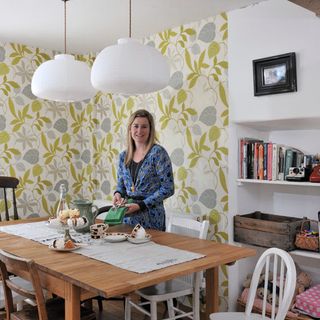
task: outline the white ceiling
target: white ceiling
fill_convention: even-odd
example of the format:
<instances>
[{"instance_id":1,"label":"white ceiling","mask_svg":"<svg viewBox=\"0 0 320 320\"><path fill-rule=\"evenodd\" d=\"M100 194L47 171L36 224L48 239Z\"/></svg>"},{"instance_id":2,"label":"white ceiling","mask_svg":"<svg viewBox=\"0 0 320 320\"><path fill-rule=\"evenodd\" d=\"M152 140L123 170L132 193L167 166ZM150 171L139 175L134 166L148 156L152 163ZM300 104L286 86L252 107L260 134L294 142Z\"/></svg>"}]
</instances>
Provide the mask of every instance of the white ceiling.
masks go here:
<instances>
[{"instance_id":1,"label":"white ceiling","mask_svg":"<svg viewBox=\"0 0 320 320\"><path fill-rule=\"evenodd\" d=\"M81 53L98 52L108 45L116 43L117 38L128 37L129 11L129 0L71 0L66 3L67 7L67 53ZM30 46L62 51L64 47L63 33L64 27L64 4L62 0L0 0L0 42L11 42L25 44ZM223 11L228 11L247 6L264 0L132 0L132 37L141 38L167 29L215 15Z\"/></svg>"}]
</instances>

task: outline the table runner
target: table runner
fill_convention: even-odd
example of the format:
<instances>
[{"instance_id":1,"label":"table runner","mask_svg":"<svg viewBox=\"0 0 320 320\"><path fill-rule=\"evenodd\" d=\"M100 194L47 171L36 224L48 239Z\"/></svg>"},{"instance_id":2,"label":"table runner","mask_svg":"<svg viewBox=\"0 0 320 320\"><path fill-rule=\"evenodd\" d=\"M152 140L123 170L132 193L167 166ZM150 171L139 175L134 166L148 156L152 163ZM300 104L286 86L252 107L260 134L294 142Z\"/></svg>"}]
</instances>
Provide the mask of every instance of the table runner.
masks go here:
<instances>
[{"instance_id":1,"label":"table runner","mask_svg":"<svg viewBox=\"0 0 320 320\"><path fill-rule=\"evenodd\" d=\"M88 244L73 252L79 254L107 263L111 264L117 267L138 273L144 273L200 258L206 256L199 254L184 250L177 249L162 245L157 244L152 241L141 244L133 244L127 241L115 243L111 243L100 240L92 240L89 233L85 234L76 233L74 230L70 230L71 236L77 241ZM31 223L19 224L0 227L0 231L32 240L47 245L51 244L55 239L63 237L63 233L59 233L55 230L47 227L44 221Z\"/></svg>"}]
</instances>

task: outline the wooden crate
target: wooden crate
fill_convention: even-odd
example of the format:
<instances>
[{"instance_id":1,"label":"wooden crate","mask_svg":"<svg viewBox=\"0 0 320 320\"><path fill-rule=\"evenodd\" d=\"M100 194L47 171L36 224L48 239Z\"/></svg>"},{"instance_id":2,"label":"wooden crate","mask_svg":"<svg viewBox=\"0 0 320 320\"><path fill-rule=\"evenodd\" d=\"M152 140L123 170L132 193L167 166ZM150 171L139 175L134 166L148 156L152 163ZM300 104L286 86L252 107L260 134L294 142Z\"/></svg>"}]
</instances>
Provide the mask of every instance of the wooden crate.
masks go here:
<instances>
[{"instance_id":1,"label":"wooden crate","mask_svg":"<svg viewBox=\"0 0 320 320\"><path fill-rule=\"evenodd\" d=\"M293 250L296 248L294 244L296 233L300 231L301 224L303 220L299 218L283 216L256 211L252 213L241 215L236 215L234 218L234 241L265 247L276 247L288 251Z\"/></svg>"}]
</instances>

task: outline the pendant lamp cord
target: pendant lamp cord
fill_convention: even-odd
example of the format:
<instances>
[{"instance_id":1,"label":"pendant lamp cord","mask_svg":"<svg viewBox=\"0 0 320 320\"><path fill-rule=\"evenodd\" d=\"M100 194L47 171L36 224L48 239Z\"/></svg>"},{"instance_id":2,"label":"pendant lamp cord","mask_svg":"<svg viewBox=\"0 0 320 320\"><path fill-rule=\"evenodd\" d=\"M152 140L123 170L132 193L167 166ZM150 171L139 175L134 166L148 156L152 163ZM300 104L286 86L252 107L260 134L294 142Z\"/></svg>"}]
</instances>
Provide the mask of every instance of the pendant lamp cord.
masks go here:
<instances>
[{"instance_id":1,"label":"pendant lamp cord","mask_svg":"<svg viewBox=\"0 0 320 320\"><path fill-rule=\"evenodd\" d=\"M66 2L70 0L62 0L64 3L64 52L66 55L67 51L67 45L66 36L67 38L66 33L67 24L66 19Z\"/></svg>"},{"instance_id":2,"label":"pendant lamp cord","mask_svg":"<svg viewBox=\"0 0 320 320\"><path fill-rule=\"evenodd\" d=\"M132 11L131 6L131 0L129 0L129 37L130 39L132 35L131 26L131 9Z\"/></svg>"}]
</instances>

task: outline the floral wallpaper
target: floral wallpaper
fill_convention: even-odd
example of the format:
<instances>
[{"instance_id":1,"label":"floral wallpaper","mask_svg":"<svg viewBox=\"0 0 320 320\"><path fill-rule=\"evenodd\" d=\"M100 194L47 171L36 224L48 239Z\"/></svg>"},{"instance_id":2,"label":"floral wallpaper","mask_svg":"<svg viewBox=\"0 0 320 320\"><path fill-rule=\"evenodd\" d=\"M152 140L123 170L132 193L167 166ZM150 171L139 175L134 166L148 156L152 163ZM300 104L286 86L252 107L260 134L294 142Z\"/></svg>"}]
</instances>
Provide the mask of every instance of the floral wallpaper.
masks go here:
<instances>
[{"instance_id":1,"label":"floral wallpaper","mask_svg":"<svg viewBox=\"0 0 320 320\"><path fill-rule=\"evenodd\" d=\"M69 202L77 198L100 199L110 200L115 189L118 155L125 147L126 126L129 115L138 108L145 108L154 115L160 143L167 149L173 164L176 188L175 195L166 201L167 212L189 215L194 218L210 220L210 240L227 241L228 218L227 155L228 126L227 55L228 24L226 13L214 17L167 30L144 39L145 44L154 46L166 56L171 66L171 77L169 85L163 90L151 94L127 97L99 92L93 99L79 103L59 103L37 99L31 92L31 78L36 68L44 61L53 58L55 52L38 48L32 48L22 44L0 43L0 175L17 176L20 182L17 192L18 211L21 217L54 215L59 195L59 187L62 182L67 185ZM226 267L222 267L220 289L221 307L227 304L228 286ZM95 55L78 55L76 58L92 64ZM0 208L3 212L4 203L1 199Z\"/></svg>"}]
</instances>

